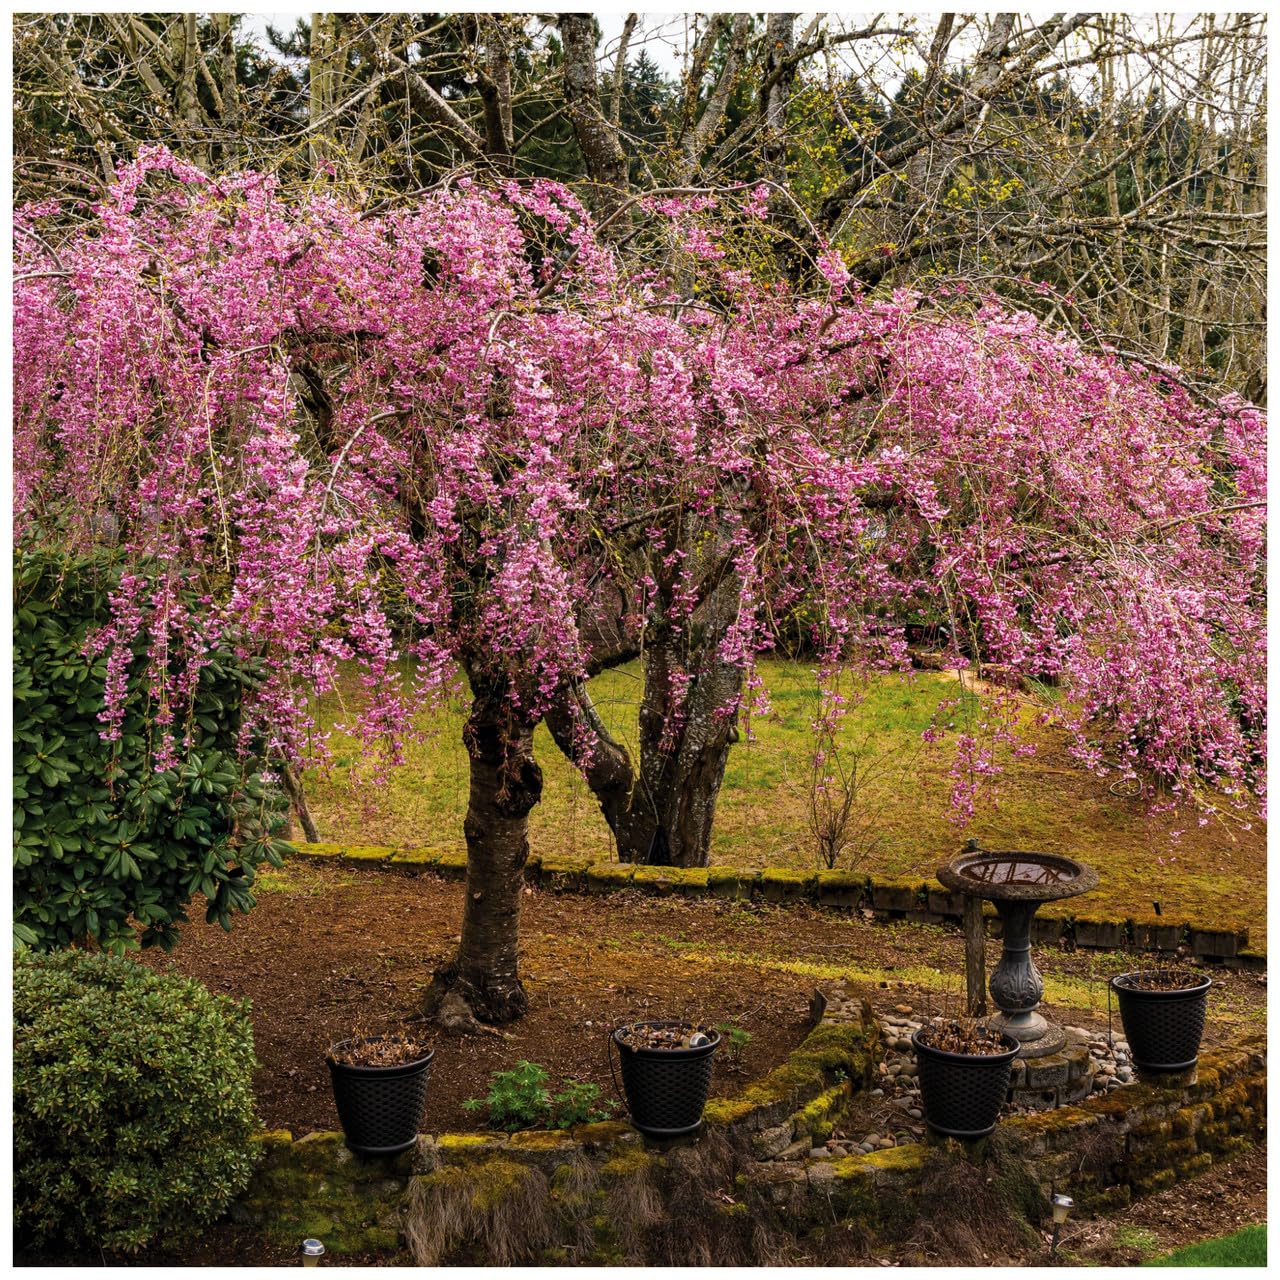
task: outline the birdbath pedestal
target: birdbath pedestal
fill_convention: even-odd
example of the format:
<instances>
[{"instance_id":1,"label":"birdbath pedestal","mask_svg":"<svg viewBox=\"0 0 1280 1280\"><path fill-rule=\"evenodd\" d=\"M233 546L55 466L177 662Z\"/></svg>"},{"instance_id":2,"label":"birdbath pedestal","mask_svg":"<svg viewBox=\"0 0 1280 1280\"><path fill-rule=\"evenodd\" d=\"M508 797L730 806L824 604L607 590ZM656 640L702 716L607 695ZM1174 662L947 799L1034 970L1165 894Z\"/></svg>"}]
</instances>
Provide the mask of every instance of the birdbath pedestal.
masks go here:
<instances>
[{"instance_id":1,"label":"birdbath pedestal","mask_svg":"<svg viewBox=\"0 0 1280 1280\"><path fill-rule=\"evenodd\" d=\"M1043 982L1030 957L1031 920L1041 903L1073 897L1095 888L1100 878L1097 871L1068 857L1047 853L971 851L938 869L937 877L944 886L974 898L992 901L1003 922L1003 952L989 983L990 996L1000 1012L987 1020L990 1026L1007 1031L1021 1043L1020 1057L1038 1057L1059 1051L1065 1043L1065 1034L1036 1011L1043 994Z\"/></svg>"}]
</instances>

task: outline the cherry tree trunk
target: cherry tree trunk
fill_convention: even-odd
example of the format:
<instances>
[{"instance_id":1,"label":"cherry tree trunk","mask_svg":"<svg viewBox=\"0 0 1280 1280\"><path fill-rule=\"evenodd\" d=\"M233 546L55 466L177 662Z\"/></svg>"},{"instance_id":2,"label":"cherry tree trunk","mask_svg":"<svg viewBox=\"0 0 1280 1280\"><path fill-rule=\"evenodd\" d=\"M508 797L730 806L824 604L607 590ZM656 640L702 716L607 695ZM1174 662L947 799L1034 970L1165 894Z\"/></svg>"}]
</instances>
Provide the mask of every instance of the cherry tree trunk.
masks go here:
<instances>
[{"instance_id":1,"label":"cherry tree trunk","mask_svg":"<svg viewBox=\"0 0 1280 1280\"><path fill-rule=\"evenodd\" d=\"M435 972L424 1011L447 1030L475 1030L478 1023L505 1024L525 1013L528 1003L519 972L519 923L523 872L528 856L528 814L541 798L543 777L532 751L533 726L513 718L510 707L497 691L481 688L473 677L474 704L462 734L470 761L470 791L464 830L468 854L465 901L458 951L454 959Z\"/></svg>"},{"instance_id":2,"label":"cherry tree trunk","mask_svg":"<svg viewBox=\"0 0 1280 1280\"><path fill-rule=\"evenodd\" d=\"M742 669L713 659L701 670L689 673L676 646L661 642L645 651L644 693L639 716L640 762L631 805L614 829L621 860L672 866L704 866L708 864L714 816L730 747L738 738L735 713L743 678ZM684 679L691 681L680 696Z\"/></svg>"},{"instance_id":3,"label":"cherry tree trunk","mask_svg":"<svg viewBox=\"0 0 1280 1280\"><path fill-rule=\"evenodd\" d=\"M713 594L697 623L697 643L689 645L687 635L655 626L643 649L643 691L639 716L639 764L624 745L612 736L593 704L584 680L567 682L546 712L546 723L558 747L580 768L613 834L620 860L657 865L704 866L708 863L715 812L730 747L739 738L735 720L745 675L741 667L718 660L717 649L729 620L726 601L732 601L734 584L729 582ZM613 660L598 667L615 666L633 656L626 646L614 644Z\"/></svg>"}]
</instances>

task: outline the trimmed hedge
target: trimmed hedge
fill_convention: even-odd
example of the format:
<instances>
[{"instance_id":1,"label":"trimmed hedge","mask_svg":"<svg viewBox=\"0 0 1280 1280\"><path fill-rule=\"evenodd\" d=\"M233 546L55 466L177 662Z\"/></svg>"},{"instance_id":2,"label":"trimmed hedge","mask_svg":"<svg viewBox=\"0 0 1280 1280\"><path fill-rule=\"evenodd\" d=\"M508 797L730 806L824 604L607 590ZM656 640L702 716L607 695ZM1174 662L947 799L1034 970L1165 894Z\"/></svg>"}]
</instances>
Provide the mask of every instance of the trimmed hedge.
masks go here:
<instances>
[{"instance_id":1,"label":"trimmed hedge","mask_svg":"<svg viewBox=\"0 0 1280 1280\"><path fill-rule=\"evenodd\" d=\"M155 973L127 957L71 951L42 954L22 948L15 952L13 1069L15 1236L27 1246L128 1251L215 1219L248 1184L255 1159L252 1072L256 1064L247 1005L216 996L194 981Z\"/></svg>"},{"instance_id":2,"label":"trimmed hedge","mask_svg":"<svg viewBox=\"0 0 1280 1280\"><path fill-rule=\"evenodd\" d=\"M14 940L42 949L92 940L113 951L155 944L171 948L193 895L207 897L206 919L229 929L233 912L252 908L255 870L264 860L278 866L289 847L274 838L287 810L287 800L261 777L261 761L238 753L241 695L255 673L226 648L214 648L201 672L185 729L191 742L178 766L157 773L150 750L155 712L141 678L148 637L137 640L121 739L109 743L100 736L107 655L86 650L88 640L109 618L109 596L119 582L121 558L110 551L79 558L28 548L14 554Z\"/></svg>"}]
</instances>

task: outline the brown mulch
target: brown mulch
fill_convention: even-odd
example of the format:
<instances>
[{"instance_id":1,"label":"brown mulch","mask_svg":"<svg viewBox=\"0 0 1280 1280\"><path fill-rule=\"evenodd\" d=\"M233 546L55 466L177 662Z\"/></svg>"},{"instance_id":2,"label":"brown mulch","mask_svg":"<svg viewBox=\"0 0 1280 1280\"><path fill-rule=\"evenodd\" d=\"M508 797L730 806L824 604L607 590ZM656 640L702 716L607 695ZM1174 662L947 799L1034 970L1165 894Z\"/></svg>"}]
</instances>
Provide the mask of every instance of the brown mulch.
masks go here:
<instances>
[{"instance_id":1,"label":"brown mulch","mask_svg":"<svg viewBox=\"0 0 1280 1280\"><path fill-rule=\"evenodd\" d=\"M263 1125L302 1133L339 1127L324 1059L327 1046L359 1030L373 1034L415 1015L433 971L455 948L461 914L462 886L431 877L298 861L286 873L296 889L262 893L256 908L225 933L218 925L190 924L171 955L146 953L145 963L203 981L212 991L250 1000L258 1062L254 1088ZM529 1059L550 1070L553 1088L561 1079L593 1082L606 1102L616 1099L606 1054L608 1030L624 1020L674 1018L739 1027L752 1036L740 1057L718 1053L712 1094L731 1092L779 1064L807 1033L812 980L735 965L711 967L686 961L667 943L704 935L706 912L684 903L654 903L527 892L522 907L522 966L531 1009L499 1035L437 1036L424 1127L429 1133L483 1128L483 1118L461 1107L465 1100L486 1095L490 1074Z\"/></svg>"}]
</instances>

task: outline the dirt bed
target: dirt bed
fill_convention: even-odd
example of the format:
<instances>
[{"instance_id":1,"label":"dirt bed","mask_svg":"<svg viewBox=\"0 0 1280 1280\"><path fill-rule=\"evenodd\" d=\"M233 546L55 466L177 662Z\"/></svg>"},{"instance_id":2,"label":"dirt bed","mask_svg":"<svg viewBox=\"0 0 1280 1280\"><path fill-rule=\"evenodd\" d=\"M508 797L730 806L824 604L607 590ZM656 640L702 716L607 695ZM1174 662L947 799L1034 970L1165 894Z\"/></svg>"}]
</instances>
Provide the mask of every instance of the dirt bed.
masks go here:
<instances>
[{"instance_id":1,"label":"dirt bed","mask_svg":"<svg viewBox=\"0 0 1280 1280\"><path fill-rule=\"evenodd\" d=\"M613 1098L606 1056L606 1030L626 1019L683 1017L741 1028L752 1037L738 1058L718 1054L713 1093L729 1093L778 1064L806 1033L811 990L842 979L886 1013L904 1001L927 1013L955 1008L962 999L963 949L959 932L941 927L873 922L858 914L624 894L596 897L526 890L522 918L523 964L531 1012L501 1035L438 1038L425 1124L427 1131L474 1129L483 1123L461 1103L485 1093L490 1074L526 1059L543 1064L558 1078L592 1081ZM264 879L258 907L225 934L219 927L191 924L171 956L148 953L145 963L198 978L214 991L251 1000L259 1065L255 1085L263 1124L299 1134L338 1127L323 1058L327 1045L358 1027L376 1031L415 1012L434 967L452 953L461 917L462 886L429 876L298 859ZM1059 1021L1096 1027L1107 1025L1106 979L1134 959L1040 947L1035 954L1054 1001L1045 1011ZM1236 1034L1242 1025L1265 1025L1265 977L1218 970L1206 1045ZM1000 944L991 942L987 965L994 966Z\"/></svg>"},{"instance_id":2,"label":"dirt bed","mask_svg":"<svg viewBox=\"0 0 1280 1280\"><path fill-rule=\"evenodd\" d=\"M296 1135L339 1127L323 1056L328 1045L358 1029L375 1033L416 1014L424 987L456 945L462 905L460 886L435 879L299 861L269 880L257 907L227 934L215 925L191 924L171 956L147 954L145 963L198 979L216 992L250 1000L259 1064L254 1083L260 1117L267 1128L287 1128ZM553 1085L561 1079L594 1082L605 1101L615 1098L606 1055L607 1031L621 1021L648 1018L685 1018L740 1028L752 1037L738 1056L718 1053L713 1093L730 1092L781 1062L806 1034L812 981L802 975L761 972L744 963L714 967L686 960L659 939L670 931L701 935L700 914L565 895L528 892L522 914L523 974L531 1005L527 1015L499 1035L437 1037L424 1129L436 1132L483 1128L483 1117L463 1109L463 1101L485 1095L490 1074L529 1059L549 1069Z\"/></svg>"}]
</instances>

